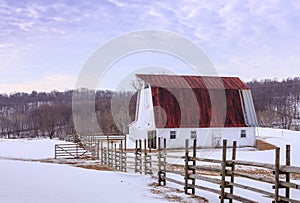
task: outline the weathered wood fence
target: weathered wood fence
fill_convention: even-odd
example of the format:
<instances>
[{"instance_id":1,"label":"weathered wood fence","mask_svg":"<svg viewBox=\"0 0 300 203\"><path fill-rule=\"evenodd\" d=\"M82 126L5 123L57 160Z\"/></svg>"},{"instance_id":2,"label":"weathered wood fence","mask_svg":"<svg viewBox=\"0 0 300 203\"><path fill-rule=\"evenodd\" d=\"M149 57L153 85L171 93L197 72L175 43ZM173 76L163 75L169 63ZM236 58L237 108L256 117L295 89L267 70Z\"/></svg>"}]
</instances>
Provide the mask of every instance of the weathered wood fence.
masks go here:
<instances>
[{"instance_id":1,"label":"weathered wood fence","mask_svg":"<svg viewBox=\"0 0 300 203\"><path fill-rule=\"evenodd\" d=\"M186 141L184 154L181 156L174 154L166 148L166 140L158 138L158 150L148 149L147 140L136 140L135 146L135 150L126 150L122 139L118 144L115 141L99 140L97 148L98 150L97 156L101 161L102 164L106 164L114 169L126 172L131 171L142 174L150 174L158 179L158 184L164 186L169 181L181 185L186 194L195 194L196 189L210 192L219 195L220 201L222 203L226 200L231 203L234 200L247 203L253 203L257 201L241 196L235 193L235 188L238 188L260 194L268 198L273 199L274 203L285 202L300 203L300 199L292 199L290 196L290 191L295 190L300 192L300 185L291 182L291 174L300 177L300 167L291 166L290 157L290 146L286 145L286 163L280 166L280 149L276 147L274 164L257 162L236 160L236 142L233 143L230 160L228 157L228 149L226 140L223 141L222 157L220 160L197 157L197 152L196 139L193 143L191 148L187 139ZM237 177L244 178L260 182L271 184L273 189L268 191L254 186L240 184L235 181ZM196 180L215 184L216 187L208 187L200 184L196 184ZM182 178L172 178L167 176L172 173ZM174 163L174 159L183 162L180 164ZM284 190L284 195L280 195L280 190ZM203 165L209 162L212 166ZM253 170L253 174L247 172ZM263 175L258 174L263 171Z\"/></svg>"},{"instance_id":2,"label":"weathered wood fence","mask_svg":"<svg viewBox=\"0 0 300 203\"><path fill-rule=\"evenodd\" d=\"M99 159L100 143L101 142L105 141L105 143L113 142L117 143L122 141L124 144L124 148L126 151L126 135L120 134L121 135L111 134L90 134L86 135L75 135L69 136L69 139L72 140L77 143L82 147L90 152L91 152L92 157L96 159Z\"/></svg>"}]
</instances>

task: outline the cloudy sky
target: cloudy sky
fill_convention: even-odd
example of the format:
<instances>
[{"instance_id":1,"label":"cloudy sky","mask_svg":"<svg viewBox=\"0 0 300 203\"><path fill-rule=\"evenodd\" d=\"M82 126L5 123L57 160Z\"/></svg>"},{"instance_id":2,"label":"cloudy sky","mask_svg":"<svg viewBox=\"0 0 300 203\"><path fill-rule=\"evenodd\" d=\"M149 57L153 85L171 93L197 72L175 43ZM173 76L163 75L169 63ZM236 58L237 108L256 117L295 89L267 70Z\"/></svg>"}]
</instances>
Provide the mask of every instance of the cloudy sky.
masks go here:
<instances>
[{"instance_id":1,"label":"cloudy sky","mask_svg":"<svg viewBox=\"0 0 300 203\"><path fill-rule=\"evenodd\" d=\"M300 76L300 2L292 0L276 0L262 1L258 0L242 1L233 0L223 1L185 1L181 0L157 1L144 1L134 0L130 1L112 0L85 1L59 0L48 1L28 0L0 0L0 68L1 72L0 93L9 93L19 91L31 92L33 90L44 91L73 89L80 70L92 53L103 44L120 35L133 31L149 29L171 31L179 34L193 41L204 51L213 63L220 75L229 76L237 76L246 81L265 78L283 78ZM134 64L134 60L124 60L125 65L135 67L140 64ZM141 60L145 59L144 55Z\"/></svg>"}]
</instances>

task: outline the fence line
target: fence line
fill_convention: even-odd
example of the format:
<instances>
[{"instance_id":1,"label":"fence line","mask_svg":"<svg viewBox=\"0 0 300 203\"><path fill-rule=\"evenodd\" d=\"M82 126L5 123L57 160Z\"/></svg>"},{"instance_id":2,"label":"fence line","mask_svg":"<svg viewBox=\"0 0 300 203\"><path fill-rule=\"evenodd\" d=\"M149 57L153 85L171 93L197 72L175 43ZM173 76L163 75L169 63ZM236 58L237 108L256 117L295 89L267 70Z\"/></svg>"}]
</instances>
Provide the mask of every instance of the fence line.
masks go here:
<instances>
[{"instance_id":1,"label":"fence line","mask_svg":"<svg viewBox=\"0 0 300 203\"><path fill-rule=\"evenodd\" d=\"M101 140L98 141L98 155L102 164L106 164L111 167L121 171L133 171L136 173L152 174L153 177L157 178L158 185L165 186L168 181L181 185L186 194L195 194L196 189L211 192L219 195L221 203L226 201L231 202L236 201L252 203L257 201L235 194L235 188L238 188L260 194L273 200L273 202L285 202L300 203L300 200L290 198L290 190L300 190L300 185L291 182L291 173L300 175L300 167L296 166L291 166L290 159L291 154L289 145L286 146L286 161L285 165L280 165L280 149L276 147L274 164L237 160L236 159L237 144L234 140L230 159L227 158L227 140L223 140L223 147L221 160L215 159L201 158L196 156L197 148L195 139L191 148L189 146L189 141L186 140L184 153L182 156L169 154L170 152L166 147L166 139L162 139L158 138L158 150L148 149L147 140L136 140L134 151L126 150L122 142L119 143L119 148L113 141ZM236 177L240 177L260 182L270 183L273 187L273 191L267 191L263 189L235 182ZM236 166L245 166L251 169L262 169L268 173L270 177L263 177L256 174L245 173L241 168ZM196 184L196 180L212 183L220 187L218 189ZM216 174L220 174L218 178L210 177L206 175L202 175L203 172L210 172ZM183 181L168 177L167 174L175 174L181 176ZM182 160L184 164L174 164L168 159L175 159ZM201 162L211 163L213 166L204 166ZM280 194L280 190L284 190L284 195Z\"/></svg>"}]
</instances>

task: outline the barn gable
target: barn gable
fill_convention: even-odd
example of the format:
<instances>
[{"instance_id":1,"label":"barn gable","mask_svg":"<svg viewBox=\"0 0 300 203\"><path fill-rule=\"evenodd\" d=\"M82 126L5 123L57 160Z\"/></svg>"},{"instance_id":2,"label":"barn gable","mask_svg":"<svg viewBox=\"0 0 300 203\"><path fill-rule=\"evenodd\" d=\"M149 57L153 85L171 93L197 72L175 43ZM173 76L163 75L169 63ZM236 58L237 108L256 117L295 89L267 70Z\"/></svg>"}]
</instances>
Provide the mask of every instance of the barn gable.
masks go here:
<instances>
[{"instance_id":1,"label":"barn gable","mask_svg":"<svg viewBox=\"0 0 300 203\"><path fill-rule=\"evenodd\" d=\"M257 123L251 95L249 88L237 77L220 77L198 76L182 76L160 75L153 75L140 74L135 75L151 87L152 100L154 109L154 120L156 128L194 128L217 127L240 127L257 126ZM217 98L224 96L225 91L225 95L226 101L214 106L215 110L212 112L212 99L215 103L219 99ZM192 98L196 99L196 102L191 102ZM221 117L225 112L225 118Z\"/></svg>"}]
</instances>

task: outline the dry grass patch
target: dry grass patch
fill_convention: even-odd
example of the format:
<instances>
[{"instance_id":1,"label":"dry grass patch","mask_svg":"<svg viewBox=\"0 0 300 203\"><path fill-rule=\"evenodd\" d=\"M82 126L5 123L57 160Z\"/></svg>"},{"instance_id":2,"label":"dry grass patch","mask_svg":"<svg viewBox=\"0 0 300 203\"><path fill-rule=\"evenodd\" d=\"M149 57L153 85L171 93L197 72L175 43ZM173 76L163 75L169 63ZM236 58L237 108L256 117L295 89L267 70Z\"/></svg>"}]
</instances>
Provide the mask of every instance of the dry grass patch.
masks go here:
<instances>
[{"instance_id":1,"label":"dry grass patch","mask_svg":"<svg viewBox=\"0 0 300 203\"><path fill-rule=\"evenodd\" d=\"M208 201L207 199L199 196L193 195L185 195L183 191L179 189L173 188L166 186L160 186L156 183L152 183L148 185L152 187L152 188L150 191L151 193L156 194L160 196L162 196L162 198L166 199L171 202L188 203L194 202L201 203L207 203ZM185 196L187 197L184 197Z\"/></svg>"},{"instance_id":2,"label":"dry grass patch","mask_svg":"<svg viewBox=\"0 0 300 203\"><path fill-rule=\"evenodd\" d=\"M263 140L256 140L256 149L259 150L270 150L278 148L274 145L267 142Z\"/></svg>"},{"instance_id":3,"label":"dry grass patch","mask_svg":"<svg viewBox=\"0 0 300 203\"><path fill-rule=\"evenodd\" d=\"M113 171L113 169L105 165L88 165L84 164L86 165L74 165L77 167L88 169L94 170L107 171Z\"/></svg>"}]
</instances>

